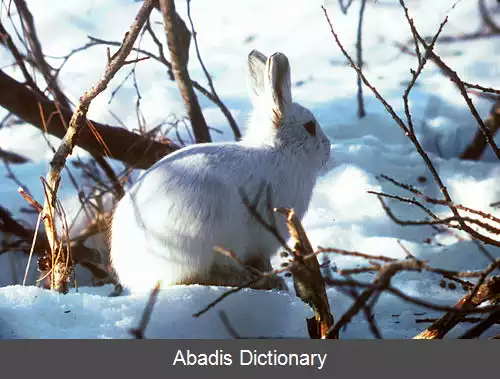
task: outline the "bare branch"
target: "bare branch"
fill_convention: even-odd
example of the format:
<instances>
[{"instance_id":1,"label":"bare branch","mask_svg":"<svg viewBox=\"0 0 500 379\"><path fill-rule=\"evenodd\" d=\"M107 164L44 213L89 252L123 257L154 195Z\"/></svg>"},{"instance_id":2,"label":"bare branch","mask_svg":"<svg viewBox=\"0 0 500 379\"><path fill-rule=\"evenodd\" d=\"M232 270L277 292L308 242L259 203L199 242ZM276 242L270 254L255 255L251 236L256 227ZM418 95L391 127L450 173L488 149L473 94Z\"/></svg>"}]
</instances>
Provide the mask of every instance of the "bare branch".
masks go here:
<instances>
[{"instance_id":1,"label":"bare branch","mask_svg":"<svg viewBox=\"0 0 500 379\"><path fill-rule=\"evenodd\" d=\"M4 161L5 163L10 164L20 164L25 163L30 161L29 159L19 154L13 152L2 150L4 149L0 148L0 159Z\"/></svg>"},{"instance_id":2,"label":"bare branch","mask_svg":"<svg viewBox=\"0 0 500 379\"><path fill-rule=\"evenodd\" d=\"M366 6L366 0L361 0L360 9L358 19L357 37L356 44L357 61L357 65L361 70L363 66L362 49L362 31L363 19ZM365 117L366 113L365 109L363 96L362 81L360 76L358 74L357 79L357 84L358 90L357 94L358 108L358 117L361 118Z\"/></svg>"},{"instance_id":3,"label":"bare branch","mask_svg":"<svg viewBox=\"0 0 500 379\"><path fill-rule=\"evenodd\" d=\"M467 306L470 304L475 307L479 306L484 302L499 296L500 292L500 277L494 277L485 283L479 282L471 293L462 298L455 306L459 309ZM441 339L452 329L459 323L463 321L465 315L451 312L448 312L424 331L415 336L414 339ZM499 313L497 311L491 314Z\"/></svg>"},{"instance_id":4,"label":"bare branch","mask_svg":"<svg viewBox=\"0 0 500 379\"><path fill-rule=\"evenodd\" d=\"M186 108L197 143L207 142L211 142L210 133L197 98L192 85L187 66L189 58L189 48L191 35L184 22L176 12L174 0L160 0L160 5L164 20L165 30L167 40L167 44L171 54L172 70L177 83Z\"/></svg>"},{"instance_id":5,"label":"bare branch","mask_svg":"<svg viewBox=\"0 0 500 379\"><path fill-rule=\"evenodd\" d=\"M41 94L41 92L28 70L26 66L24 58L19 51L13 41L11 37L0 21L0 33L1 37L0 39L1 43L5 45L9 49L12 54L24 77L27 85L34 91Z\"/></svg>"},{"instance_id":6,"label":"bare branch","mask_svg":"<svg viewBox=\"0 0 500 379\"><path fill-rule=\"evenodd\" d=\"M207 80L211 93L213 97L216 101L215 102L219 107L226 118L232 130L236 140L240 140L242 136L240 131L232 115L229 110L221 100L218 95L216 91L214 86L213 81L202 59L198 44L197 38L197 34L194 28L194 24L191 15L191 0L187 0L187 13L188 17L191 27L191 31L198 59Z\"/></svg>"},{"instance_id":7,"label":"bare branch","mask_svg":"<svg viewBox=\"0 0 500 379\"><path fill-rule=\"evenodd\" d=\"M492 32L498 34L500 34L500 26L497 25L489 14L488 10L485 3L485 0L478 0L478 6L479 12L484 23L490 30Z\"/></svg>"},{"instance_id":8,"label":"bare branch","mask_svg":"<svg viewBox=\"0 0 500 379\"><path fill-rule=\"evenodd\" d=\"M204 96L218 107L225 116L234 133L236 140L240 139L241 135L236 123L229 110L222 100L211 91L208 90L195 80L190 78L192 86ZM146 28L159 50L158 55L156 55L146 50L136 48L132 49L142 54L163 64L167 67L169 76L171 80L175 80L172 70L172 64L164 57L163 46L154 33L151 27L146 24ZM120 46L119 42L100 39L95 37L90 36L88 37L91 41L91 46L101 44L115 46Z\"/></svg>"},{"instance_id":9,"label":"bare branch","mask_svg":"<svg viewBox=\"0 0 500 379\"><path fill-rule=\"evenodd\" d=\"M338 334L343 326L347 325L351 320L366 304L372 296L376 299L381 292L389 288L392 277L402 270L419 271L423 270L420 262L411 260L412 261L406 261L392 262L385 265L380 269L373 283L373 287L366 290L361 294L351 306L339 319L329 332L333 334Z\"/></svg>"},{"instance_id":10,"label":"bare branch","mask_svg":"<svg viewBox=\"0 0 500 379\"><path fill-rule=\"evenodd\" d=\"M412 296L406 294L397 288L390 286L384 286L382 291L385 291L408 303L427 308L434 311L445 312L451 312L463 314L486 314L498 310L500 306L496 305L477 308L471 307L467 307L460 309L453 307L445 306L434 303ZM354 280L343 280L331 278L325 278L326 284L332 287L346 287L375 290L380 289L380 286L372 283L365 283Z\"/></svg>"},{"instance_id":11,"label":"bare branch","mask_svg":"<svg viewBox=\"0 0 500 379\"><path fill-rule=\"evenodd\" d=\"M429 52L429 57L441 70L445 75L449 77L452 82L456 85L465 101L478 125L479 129L483 136L486 143L490 145L497 158L500 159L500 151L493 138L494 133L483 121L469 96L465 84L460 78L457 73L448 66L434 51ZM418 36L420 42L424 47L428 46L425 41L421 36Z\"/></svg>"},{"instance_id":12,"label":"bare branch","mask_svg":"<svg viewBox=\"0 0 500 379\"><path fill-rule=\"evenodd\" d=\"M150 295L147 303L145 307L138 327L130 330L130 333L137 339L145 339L145 332L150 320L153 309L157 300L157 297L159 293L161 283L157 282Z\"/></svg>"},{"instance_id":13,"label":"bare branch","mask_svg":"<svg viewBox=\"0 0 500 379\"><path fill-rule=\"evenodd\" d=\"M476 325L470 329L459 338L462 339L466 339L477 338L493 325L500 323L500 309L495 312L492 312L487 318ZM495 339L500 337L496 336Z\"/></svg>"},{"instance_id":14,"label":"bare branch","mask_svg":"<svg viewBox=\"0 0 500 379\"><path fill-rule=\"evenodd\" d=\"M55 280L51 280L51 288L63 293L68 292L66 264L70 261L70 257L64 257L60 260L54 260L54 256L60 252L62 247L54 227L54 211L57 201L57 193L61 179L60 175L65 165L68 155L70 155L75 145L81 130L87 126L87 115L88 109L93 99L106 89L109 83L119 69L124 65L141 30L153 8L153 0L146 0L139 11L134 22L125 36L122 45L115 54L110 57L103 78L94 86L89 89L82 95L70 121L69 125L64 137L51 162L51 167L47 175L46 182L46 198L42 214L42 219L44 223L50 249L51 263L57 265L50 267L47 271L55 273L65 272L66 274L59 277Z\"/></svg>"},{"instance_id":15,"label":"bare branch","mask_svg":"<svg viewBox=\"0 0 500 379\"><path fill-rule=\"evenodd\" d=\"M36 93L0 70L0 105L28 123L46 132L59 138L63 138L66 132L66 127L72 116L72 112L65 108L59 108L46 97ZM111 156L134 167L143 168L148 168L160 158L178 149L177 145L168 140L164 144L128 131L124 128L111 126L88 120L106 144ZM83 128L76 143L79 146L88 151L95 157L104 154L104 147L90 128ZM43 115L57 115L61 117L46 117Z\"/></svg>"},{"instance_id":16,"label":"bare branch","mask_svg":"<svg viewBox=\"0 0 500 379\"><path fill-rule=\"evenodd\" d=\"M59 86L52 73L52 69L45 59L40 41L39 41L35 26L33 17L29 9L25 0L13 0L18 10L22 23L23 28L28 44L30 48L30 52L37 68L39 69L43 76L49 90L54 95L55 103L65 108L70 109L70 103Z\"/></svg>"},{"instance_id":17,"label":"bare branch","mask_svg":"<svg viewBox=\"0 0 500 379\"><path fill-rule=\"evenodd\" d=\"M362 72L356 65L341 43L337 35L329 18L326 8L322 7L324 14L336 43L350 64L360 77L365 85L370 88L377 98L384 106L389 113L413 144L421 157L430 171L442 194L448 206L457 220L461 228L475 238L489 244L500 245L500 241L494 240L478 232L472 228L463 220L454 204L448 191L431 160L422 147L411 127L411 118L407 115L409 126L405 124L401 118L397 115L393 109L374 87L371 85ZM426 54L433 57L436 56L432 51L433 44L427 44L414 28L415 35L426 50ZM403 0L399 1L406 14L409 13ZM436 39L442 29L443 23L436 34ZM413 75L413 81L416 81L416 75Z\"/></svg>"},{"instance_id":18,"label":"bare branch","mask_svg":"<svg viewBox=\"0 0 500 379\"><path fill-rule=\"evenodd\" d=\"M486 139L483 134L481 130L477 130L474 136L472 141L460 156L461 159L479 160L482 156L488 144ZM484 121L484 125L490 130L493 136L497 133L500 128L500 100L497 100L490 110L490 114L488 118Z\"/></svg>"},{"instance_id":19,"label":"bare branch","mask_svg":"<svg viewBox=\"0 0 500 379\"><path fill-rule=\"evenodd\" d=\"M338 333L330 332L334 320L332 316L323 278L320 271L320 267L314 251L303 227L297 218L294 211L290 209L276 209L277 212L283 213L286 217L287 225L290 233L295 243L293 250L293 264L290 270L293 276L295 290L298 297L312 308L314 312L314 318L307 320L309 332L312 338L330 339L338 339ZM311 258L305 260L306 256Z\"/></svg>"}]
</instances>

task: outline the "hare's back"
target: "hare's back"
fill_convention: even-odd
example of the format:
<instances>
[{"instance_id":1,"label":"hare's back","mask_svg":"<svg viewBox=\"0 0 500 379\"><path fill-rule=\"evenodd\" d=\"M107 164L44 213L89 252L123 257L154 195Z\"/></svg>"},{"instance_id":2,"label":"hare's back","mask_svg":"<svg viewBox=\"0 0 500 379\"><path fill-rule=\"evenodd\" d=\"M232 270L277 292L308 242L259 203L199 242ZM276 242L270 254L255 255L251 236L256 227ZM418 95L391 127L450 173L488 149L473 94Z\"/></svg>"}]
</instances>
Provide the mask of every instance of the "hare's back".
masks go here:
<instances>
[{"instance_id":1,"label":"hare's back","mask_svg":"<svg viewBox=\"0 0 500 379\"><path fill-rule=\"evenodd\" d=\"M255 169L254 162L266 160L265 152L255 148L251 148L241 144L235 143L212 143L208 144L200 144L187 147L168 155L155 164L146 174L159 170L159 172L166 172L170 175L176 174L185 175L193 174L197 177L218 177L222 180L226 178L238 181L240 177L252 167Z\"/></svg>"},{"instance_id":2,"label":"hare's back","mask_svg":"<svg viewBox=\"0 0 500 379\"><path fill-rule=\"evenodd\" d=\"M133 209L141 215L141 222L154 229L181 229L186 230L187 225L195 235L200 229L209 226L221 225L230 222L236 223L241 222L241 200L238 188L244 186L249 177L249 170L241 167L245 160L239 153L239 149L234 150L231 144L207 144L181 150L164 158L145 173L135 184L122 200L129 210Z\"/></svg>"}]
</instances>

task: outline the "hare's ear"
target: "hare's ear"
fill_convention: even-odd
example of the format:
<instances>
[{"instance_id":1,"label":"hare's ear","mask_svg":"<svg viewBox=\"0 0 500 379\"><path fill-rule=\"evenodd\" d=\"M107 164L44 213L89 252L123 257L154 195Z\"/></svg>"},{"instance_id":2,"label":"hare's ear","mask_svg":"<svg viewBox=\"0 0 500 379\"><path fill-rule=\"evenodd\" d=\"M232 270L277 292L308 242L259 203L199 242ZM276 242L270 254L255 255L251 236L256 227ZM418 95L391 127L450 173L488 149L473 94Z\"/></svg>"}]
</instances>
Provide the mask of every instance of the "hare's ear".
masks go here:
<instances>
[{"instance_id":1,"label":"hare's ear","mask_svg":"<svg viewBox=\"0 0 500 379\"><path fill-rule=\"evenodd\" d=\"M267 83L271 93L274 104L275 110L279 112L279 114L283 114L285 106L292 103L291 82L291 71L288 59L283 53L275 53L268 59L266 67L267 77Z\"/></svg>"},{"instance_id":2,"label":"hare's ear","mask_svg":"<svg viewBox=\"0 0 500 379\"><path fill-rule=\"evenodd\" d=\"M261 96L265 89L265 72L267 57L263 54L257 50L250 51L248 58L248 79L252 94L254 98Z\"/></svg>"}]
</instances>

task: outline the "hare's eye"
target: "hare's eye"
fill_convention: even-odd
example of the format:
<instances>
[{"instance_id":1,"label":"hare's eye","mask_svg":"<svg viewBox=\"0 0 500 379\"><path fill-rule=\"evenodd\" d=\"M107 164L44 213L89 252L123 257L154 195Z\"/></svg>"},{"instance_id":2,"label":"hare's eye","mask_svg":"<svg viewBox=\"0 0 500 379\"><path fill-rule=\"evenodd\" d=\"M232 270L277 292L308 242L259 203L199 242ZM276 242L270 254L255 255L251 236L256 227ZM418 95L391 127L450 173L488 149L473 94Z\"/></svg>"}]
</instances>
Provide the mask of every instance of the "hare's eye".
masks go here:
<instances>
[{"instance_id":1,"label":"hare's eye","mask_svg":"<svg viewBox=\"0 0 500 379\"><path fill-rule=\"evenodd\" d=\"M316 126L315 121L310 121L302 125L311 136L315 136L316 134Z\"/></svg>"}]
</instances>

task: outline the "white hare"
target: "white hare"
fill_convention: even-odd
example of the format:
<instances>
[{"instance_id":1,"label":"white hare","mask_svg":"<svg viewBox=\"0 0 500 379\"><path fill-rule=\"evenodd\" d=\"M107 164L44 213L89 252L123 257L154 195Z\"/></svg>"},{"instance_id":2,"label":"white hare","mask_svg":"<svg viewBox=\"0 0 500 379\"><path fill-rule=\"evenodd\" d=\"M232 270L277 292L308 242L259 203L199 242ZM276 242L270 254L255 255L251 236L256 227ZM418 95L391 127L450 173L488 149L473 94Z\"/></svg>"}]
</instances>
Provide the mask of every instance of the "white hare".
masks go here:
<instances>
[{"instance_id":1,"label":"white hare","mask_svg":"<svg viewBox=\"0 0 500 379\"><path fill-rule=\"evenodd\" d=\"M299 219L303 217L308 207L318 173L330 157L330 143L310 111L297 103L292 102L290 65L285 54L275 53L268 59L261 53L255 50L248 55L248 69L254 109L246 135L241 142L196 144L179 150L163 158L147 171L120 201L114 213L111 229L111 261L121 284L133 292L150 291L159 279L163 286L178 284L197 284L234 286L243 284L252 277L248 270L232 259L214 251L213 246L219 245L234 252L241 261L261 271L271 271L270 257L279 249L279 241L254 218L242 201L242 192L252 201L266 183L272 206L294 208ZM282 278L261 279L254 288L285 288ZM264 190L256 210L266 219L270 219ZM277 228L284 239L289 237L284 218L278 214L275 218Z\"/></svg>"}]
</instances>

